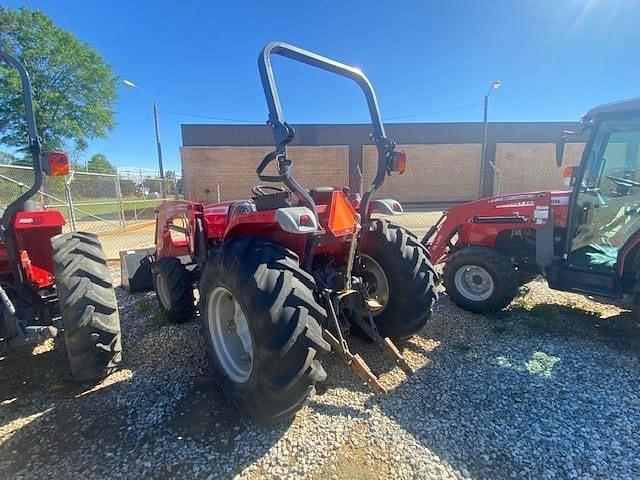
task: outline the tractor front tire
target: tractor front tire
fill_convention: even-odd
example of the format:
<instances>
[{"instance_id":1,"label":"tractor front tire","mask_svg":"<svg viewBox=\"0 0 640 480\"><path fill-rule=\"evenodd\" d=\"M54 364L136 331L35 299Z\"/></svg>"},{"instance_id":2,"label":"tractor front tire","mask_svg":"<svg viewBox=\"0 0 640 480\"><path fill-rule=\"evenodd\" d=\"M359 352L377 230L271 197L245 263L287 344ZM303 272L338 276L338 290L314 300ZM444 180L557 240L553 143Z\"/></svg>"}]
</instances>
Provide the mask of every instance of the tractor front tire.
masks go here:
<instances>
[{"instance_id":1,"label":"tractor front tire","mask_svg":"<svg viewBox=\"0 0 640 480\"><path fill-rule=\"evenodd\" d=\"M187 269L178 258L170 257L161 259L153 265L153 278L154 286L159 305L162 310L167 313L169 320L174 323L186 323L192 319L195 311L193 286L190 272Z\"/></svg>"},{"instance_id":2,"label":"tractor front tire","mask_svg":"<svg viewBox=\"0 0 640 480\"><path fill-rule=\"evenodd\" d=\"M75 232L62 234L52 238L53 257L59 306L62 314L65 345L72 375L75 380L81 382L99 379L113 372L122 361L121 330L116 298L105 256L96 234Z\"/></svg>"},{"instance_id":3,"label":"tractor front tire","mask_svg":"<svg viewBox=\"0 0 640 480\"><path fill-rule=\"evenodd\" d=\"M320 356L330 350L330 346L323 338L320 324L326 321L326 312L314 299L315 280L299 266L298 257L292 252L276 244L262 239L242 237L228 241L222 248L211 252L200 283L201 321L206 347L214 368L215 377L226 397L238 410L262 422L273 422L293 416L314 395L317 383L326 380L326 374L320 362Z\"/></svg>"},{"instance_id":4,"label":"tractor front tire","mask_svg":"<svg viewBox=\"0 0 640 480\"><path fill-rule=\"evenodd\" d=\"M463 248L453 253L446 262L443 273L443 280L447 293L454 302L463 309L478 313L489 313L501 310L515 298L520 284L515 266L510 260L495 250L490 248L473 246Z\"/></svg>"},{"instance_id":5,"label":"tractor front tire","mask_svg":"<svg viewBox=\"0 0 640 480\"><path fill-rule=\"evenodd\" d=\"M373 219L365 235L361 255L363 262L363 275L366 282L369 272L371 277L377 278L376 285L383 283L388 291L380 311L373 314L376 325L381 335L396 341L407 339L421 330L431 316L438 296L435 287L437 275L429 259L425 248L421 245L416 237L402 227L380 219Z\"/></svg>"}]
</instances>

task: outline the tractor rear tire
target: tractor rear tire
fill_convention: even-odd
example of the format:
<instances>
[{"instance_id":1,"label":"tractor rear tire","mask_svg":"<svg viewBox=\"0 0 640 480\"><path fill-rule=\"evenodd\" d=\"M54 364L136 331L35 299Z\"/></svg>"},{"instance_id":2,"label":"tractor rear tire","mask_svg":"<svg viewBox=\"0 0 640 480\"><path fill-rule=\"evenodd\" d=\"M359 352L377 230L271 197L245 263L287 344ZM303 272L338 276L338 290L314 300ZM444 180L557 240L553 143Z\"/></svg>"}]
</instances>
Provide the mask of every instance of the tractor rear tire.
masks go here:
<instances>
[{"instance_id":1,"label":"tractor rear tire","mask_svg":"<svg viewBox=\"0 0 640 480\"><path fill-rule=\"evenodd\" d=\"M453 253L446 262L443 273L443 279L446 290L452 301L463 309L478 313L489 313L501 310L515 298L520 285L515 267L510 260L495 250L490 248L473 246L463 248Z\"/></svg>"},{"instance_id":2,"label":"tractor rear tire","mask_svg":"<svg viewBox=\"0 0 640 480\"><path fill-rule=\"evenodd\" d=\"M326 321L326 312L314 298L315 282L312 276L300 268L297 255L276 244L262 239L241 237L227 242L219 249L211 252L200 283L201 321L207 351L213 365L216 380L230 403L240 411L262 422L272 422L291 417L310 400L316 390L316 384L327 379L319 357L330 350L330 346L323 338L320 325Z\"/></svg>"},{"instance_id":3,"label":"tractor rear tire","mask_svg":"<svg viewBox=\"0 0 640 480\"><path fill-rule=\"evenodd\" d=\"M113 372L122 361L121 331L117 302L105 256L97 236L90 233L75 232L62 234L52 238L54 268L59 305L63 320L65 345L72 375L75 380L81 382L99 379Z\"/></svg>"},{"instance_id":4,"label":"tractor rear tire","mask_svg":"<svg viewBox=\"0 0 640 480\"><path fill-rule=\"evenodd\" d=\"M377 263L383 272L382 280L388 287L387 302L378 313L374 313L374 320L381 336L397 341L407 339L421 330L431 316L438 297L435 287L437 275L428 257L426 250L414 235L403 228L385 220L373 219L368 232L366 232L361 253L364 257L365 266L369 257L373 264Z\"/></svg>"},{"instance_id":5,"label":"tractor rear tire","mask_svg":"<svg viewBox=\"0 0 640 480\"><path fill-rule=\"evenodd\" d=\"M180 324L188 322L193 318L195 311L195 305L194 294L191 274L178 258L170 257L161 259L153 265L153 277L154 287L160 308L167 313L168 317L171 322Z\"/></svg>"}]
</instances>

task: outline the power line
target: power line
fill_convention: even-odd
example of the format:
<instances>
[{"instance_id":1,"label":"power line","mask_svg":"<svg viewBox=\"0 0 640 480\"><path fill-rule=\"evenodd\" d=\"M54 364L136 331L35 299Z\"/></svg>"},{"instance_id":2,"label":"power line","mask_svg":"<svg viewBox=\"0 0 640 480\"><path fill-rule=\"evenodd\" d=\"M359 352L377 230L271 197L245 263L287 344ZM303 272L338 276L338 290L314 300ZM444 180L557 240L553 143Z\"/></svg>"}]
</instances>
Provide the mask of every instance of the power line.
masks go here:
<instances>
[{"instance_id":1,"label":"power line","mask_svg":"<svg viewBox=\"0 0 640 480\"><path fill-rule=\"evenodd\" d=\"M448 109L420 113L386 117L382 120L387 121L412 118L422 117L458 111L473 109L482 106L482 102ZM264 124L264 121L256 120L241 119L225 117L212 116L208 115L192 114L182 112L168 111L164 110L160 113L178 115L189 117L221 121L242 123L251 124ZM357 123L368 123L364 120Z\"/></svg>"},{"instance_id":2,"label":"power line","mask_svg":"<svg viewBox=\"0 0 640 480\"><path fill-rule=\"evenodd\" d=\"M224 117L211 116L207 115L192 114L180 112L161 110L161 114L170 114L198 118L222 121L243 123L254 124L262 124L266 121L254 120L247 120Z\"/></svg>"},{"instance_id":3,"label":"power line","mask_svg":"<svg viewBox=\"0 0 640 480\"><path fill-rule=\"evenodd\" d=\"M133 128L126 132L119 138L117 143L112 141L108 143L101 149L103 153L106 152L112 151L113 147L120 144L134 133L135 133L151 118L152 114L148 114L147 116L138 123Z\"/></svg>"},{"instance_id":4,"label":"power line","mask_svg":"<svg viewBox=\"0 0 640 480\"><path fill-rule=\"evenodd\" d=\"M416 114L404 115L389 117L384 118L385 121L412 118L434 115L438 114L451 112L471 109L479 107L483 105L481 102L474 104L436 111L427 112Z\"/></svg>"}]
</instances>

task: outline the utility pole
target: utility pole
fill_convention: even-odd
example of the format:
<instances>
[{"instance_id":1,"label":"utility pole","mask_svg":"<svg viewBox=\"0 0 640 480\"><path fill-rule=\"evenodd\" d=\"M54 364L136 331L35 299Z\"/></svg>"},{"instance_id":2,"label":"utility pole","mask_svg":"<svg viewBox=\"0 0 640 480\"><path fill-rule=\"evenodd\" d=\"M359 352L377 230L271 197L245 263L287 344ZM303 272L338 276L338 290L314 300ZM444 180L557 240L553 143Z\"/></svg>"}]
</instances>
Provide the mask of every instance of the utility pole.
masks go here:
<instances>
[{"instance_id":1,"label":"utility pole","mask_svg":"<svg viewBox=\"0 0 640 480\"><path fill-rule=\"evenodd\" d=\"M158 165L161 184L164 179L164 172L163 165L162 152L159 129L159 112L156 99L146 91L133 82L128 80L123 80L123 85L129 88L134 88L142 92L152 98L153 102L153 108L154 122L157 151Z\"/></svg>"},{"instance_id":2,"label":"utility pole","mask_svg":"<svg viewBox=\"0 0 640 480\"><path fill-rule=\"evenodd\" d=\"M479 196L482 197L484 193L484 180L486 175L488 162L486 156L488 129L488 110L489 96L494 89L498 89L501 85L501 81L494 81L491 86L488 92L484 97L483 124L484 129L481 156L480 182L479 189Z\"/></svg>"},{"instance_id":3,"label":"utility pole","mask_svg":"<svg viewBox=\"0 0 640 480\"><path fill-rule=\"evenodd\" d=\"M164 178L164 173L163 164L161 143L160 139L159 126L159 116L157 103L154 97L153 103L154 119L155 132L157 148L157 152L159 171L161 182ZM485 134L486 137L486 131Z\"/></svg>"}]
</instances>

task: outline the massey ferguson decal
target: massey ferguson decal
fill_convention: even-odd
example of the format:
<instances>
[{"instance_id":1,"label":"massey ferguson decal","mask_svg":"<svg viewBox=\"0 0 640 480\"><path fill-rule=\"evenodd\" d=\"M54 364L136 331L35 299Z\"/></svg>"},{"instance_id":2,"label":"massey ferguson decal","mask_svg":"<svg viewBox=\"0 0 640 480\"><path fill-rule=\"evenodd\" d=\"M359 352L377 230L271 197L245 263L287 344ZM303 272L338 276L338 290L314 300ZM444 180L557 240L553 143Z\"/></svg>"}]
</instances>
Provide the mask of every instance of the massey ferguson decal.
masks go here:
<instances>
[{"instance_id":1,"label":"massey ferguson decal","mask_svg":"<svg viewBox=\"0 0 640 480\"><path fill-rule=\"evenodd\" d=\"M495 205L495 209L502 208L510 208L527 207L531 207L535 205L535 202L531 201L527 202L523 201L519 202L514 202L506 204L500 205Z\"/></svg>"},{"instance_id":2,"label":"massey ferguson decal","mask_svg":"<svg viewBox=\"0 0 640 480\"><path fill-rule=\"evenodd\" d=\"M535 193L531 193L527 194L520 194L497 197L488 200L489 203L510 202L521 200L533 200L539 194Z\"/></svg>"}]
</instances>

